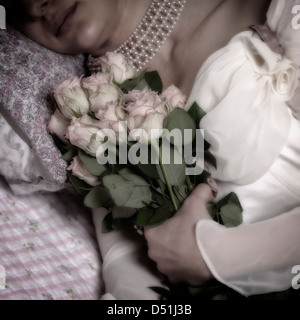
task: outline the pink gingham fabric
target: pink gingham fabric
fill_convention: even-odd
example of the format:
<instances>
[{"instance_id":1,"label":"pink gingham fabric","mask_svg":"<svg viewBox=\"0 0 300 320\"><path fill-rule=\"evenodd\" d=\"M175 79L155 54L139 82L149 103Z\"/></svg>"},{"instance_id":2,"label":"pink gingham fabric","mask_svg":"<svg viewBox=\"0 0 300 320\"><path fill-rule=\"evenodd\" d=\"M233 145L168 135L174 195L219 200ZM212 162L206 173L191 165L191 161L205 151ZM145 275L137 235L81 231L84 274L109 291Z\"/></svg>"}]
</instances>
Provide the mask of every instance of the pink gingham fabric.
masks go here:
<instances>
[{"instance_id":1,"label":"pink gingham fabric","mask_svg":"<svg viewBox=\"0 0 300 320\"><path fill-rule=\"evenodd\" d=\"M0 180L0 265L4 267L6 272L6 288L0 291L0 300L41 300L45 299L58 300L92 300L99 299L102 293L101 268L100 257L94 229L90 219L90 212L80 206L73 195L65 192L39 194L23 196L15 196L3 180Z\"/></svg>"}]
</instances>

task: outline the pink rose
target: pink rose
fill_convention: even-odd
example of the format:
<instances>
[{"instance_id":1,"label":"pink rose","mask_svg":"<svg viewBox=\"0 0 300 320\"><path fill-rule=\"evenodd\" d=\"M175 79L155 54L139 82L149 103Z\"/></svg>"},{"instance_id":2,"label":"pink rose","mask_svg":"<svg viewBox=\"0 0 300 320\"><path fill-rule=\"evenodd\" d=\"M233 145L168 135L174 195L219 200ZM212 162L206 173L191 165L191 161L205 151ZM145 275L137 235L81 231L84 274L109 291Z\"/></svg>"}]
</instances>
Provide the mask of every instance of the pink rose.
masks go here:
<instances>
[{"instance_id":1,"label":"pink rose","mask_svg":"<svg viewBox=\"0 0 300 320\"><path fill-rule=\"evenodd\" d=\"M128 119L128 127L131 131L131 135L135 140L138 136L139 128L145 131L150 140L150 135L151 131L155 129L155 133L153 132L156 138L162 133L163 125L164 120L167 115L167 111L165 106L165 102L161 100L157 94L149 89L147 87L141 91L137 90L134 90L125 95L125 102L128 104L126 109L128 114L127 121Z\"/></svg>"},{"instance_id":2,"label":"pink rose","mask_svg":"<svg viewBox=\"0 0 300 320\"><path fill-rule=\"evenodd\" d=\"M172 107L176 107L183 108L186 102L186 97L182 92L180 89L173 85L171 85L165 90L163 92L160 96L161 99L165 99L168 100L168 101Z\"/></svg>"},{"instance_id":3,"label":"pink rose","mask_svg":"<svg viewBox=\"0 0 300 320\"><path fill-rule=\"evenodd\" d=\"M74 77L76 78L69 79L60 84L56 89L54 93L54 97L61 112L66 118L71 119L75 116L78 117L89 112L89 103L85 93L81 85L81 81L78 77Z\"/></svg>"},{"instance_id":4,"label":"pink rose","mask_svg":"<svg viewBox=\"0 0 300 320\"><path fill-rule=\"evenodd\" d=\"M117 104L119 99L120 92L116 86L112 83L111 78L108 74L100 73L96 74L86 78L82 79L82 87L88 92L89 96L89 100L91 104L91 109L95 114L102 108L103 108L108 104L113 104L111 103Z\"/></svg>"},{"instance_id":5,"label":"pink rose","mask_svg":"<svg viewBox=\"0 0 300 320\"><path fill-rule=\"evenodd\" d=\"M147 115L139 128L135 128L131 129L130 134L130 135L134 140L139 141L146 144L153 140L157 139L161 137L163 133L163 126L165 118L164 114L158 112L154 112Z\"/></svg>"},{"instance_id":6,"label":"pink rose","mask_svg":"<svg viewBox=\"0 0 300 320\"><path fill-rule=\"evenodd\" d=\"M91 105L91 110L95 113L96 113L103 108L105 108L107 104L111 105L113 104L117 105L118 104L119 96L121 93L118 89L114 84L103 84L98 87L98 90L91 94L90 94L89 98Z\"/></svg>"},{"instance_id":7,"label":"pink rose","mask_svg":"<svg viewBox=\"0 0 300 320\"><path fill-rule=\"evenodd\" d=\"M158 111L167 115L164 102L160 98L155 92L147 88L146 88L141 91L139 90L134 90L125 95L125 102L127 106L126 109L128 113L129 113L131 117L135 117L139 116L144 117L151 113Z\"/></svg>"},{"instance_id":8,"label":"pink rose","mask_svg":"<svg viewBox=\"0 0 300 320\"><path fill-rule=\"evenodd\" d=\"M110 74L117 83L120 84L131 78L135 77L135 72L133 68L123 55L118 53L108 52L107 54L102 57L101 57L100 61L101 67L103 72L106 73Z\"/></svg>"},{"instance_id":9,"label":"pink rose","mask_svg":"<svg viewBox=\"0 0 300 320\"><path fill-rule=\"evenodd\" d=\"M89 77L83 78L81 82L82 83L82 87L88 91L89 95L98 91L100 86L104 84L108 84L112 83L111 81L111 77L107 74L102 73L98 73Z\"/></svg>"},{"instance_id":10,"label":"pink rose","mask_svg":"<svg viewBox=\"0 0 300 320\"><path fill-rule=\"evenodd\" d=\"M68 143L68 141L65 137L67 129L70 124L70 121L67 120L59 111L60 110L56 110L54 114L52 115L48 124L47 129L50 134L56 135L59 139L65 143Z\"/></svg>"},{"instance_id":11,"label":"pink rose","mask_svg":"<svg viewBox=\"0 0 300 320\"><path fill-rule=\"evenodd\" d=\"M71 164L67 169L67 170L72 171L72 174L80 179L84 181L91 186L97 186L101 184L101 183L98 178L90 173L86 168L80 159L79 156L76 156L73 160Z\"/></svg>"},{"instance_id":12,"label":"pink rose","mask_svg":"<svg viewBox=\"0 0 300 320\"><path fill-rule=\"evenodd\" d=\"M111 129L115 131L115 132L119 132L119 125L120 121L124 121L125 119L125 112L121 107L117 106L114 104L107 104L104 108L99 110L96 116L100 120L99 124L102 129Z\"/></svg>"},{"instance_id":13,"label":"pink rose","mask_svg":"<svg viewBox=\"0 0 300 320\"><path fill-rule=\"evenodd\" d=\"M83 150L87 153L93 156L96 156L97 150L103 143L98 139L98 135L101 130L99 126L99 121L93 119L87 115L85 115L80 118L73 118L70 125L67 130L66 137L70 140L71 144L76 146Z\"/></svg>"}]
</instances>

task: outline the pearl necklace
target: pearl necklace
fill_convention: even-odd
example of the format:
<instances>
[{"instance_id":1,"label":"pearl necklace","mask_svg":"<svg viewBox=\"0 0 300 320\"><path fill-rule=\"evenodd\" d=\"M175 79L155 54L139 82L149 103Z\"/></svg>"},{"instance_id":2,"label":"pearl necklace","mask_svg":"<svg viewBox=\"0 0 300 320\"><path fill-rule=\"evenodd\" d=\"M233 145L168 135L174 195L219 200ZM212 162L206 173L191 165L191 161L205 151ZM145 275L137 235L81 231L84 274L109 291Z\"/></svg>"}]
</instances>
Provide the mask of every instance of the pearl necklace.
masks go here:
<instances>
[{"instance_id":1,"label":"pearl necklace","mask_svg":"<svg viewBox=\"0 0 300 320\"><path fill-rule=\"evenodd\" d=\"M187 0L153 0L145 15L134 32L127 41L123 43L120 47L114 51L118 53L121 53L130 61L136 72L141 71L145 65L151 61L172 31L178 21ZM89 55L88 60L88 66L92 74L101 71L99 58L95 58Z\"/></svg>"}]
</instances>

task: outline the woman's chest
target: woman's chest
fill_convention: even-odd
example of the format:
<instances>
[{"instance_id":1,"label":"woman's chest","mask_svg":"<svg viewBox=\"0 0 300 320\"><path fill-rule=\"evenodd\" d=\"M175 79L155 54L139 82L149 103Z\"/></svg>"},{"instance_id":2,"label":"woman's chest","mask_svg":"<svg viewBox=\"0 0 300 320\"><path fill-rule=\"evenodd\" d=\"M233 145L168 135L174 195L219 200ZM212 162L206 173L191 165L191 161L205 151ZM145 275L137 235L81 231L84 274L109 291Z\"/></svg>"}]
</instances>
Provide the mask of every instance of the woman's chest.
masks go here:
<instances>
[{"instance_id":1,"label":"woman's chest","mask_svg":"<svg viewBox=\"0 0 300 320\"><path fill-rule=\"evenodd\" d=\"M265 21L266 8L262 4L270 1L260 0L260 5L255 5L256 0L251 2L247 1L229 0L225 1L215 0L211 2L189 0L190 6L185 9L171 36L167 40L151 63L151 68L159 71L165 86L174 84L180 88L188 95L193 85L194 80L200 68L209 56L227 44L233 36L240 32L245 30L252 24L259 24Z\"/></svg>"}]
</instances>

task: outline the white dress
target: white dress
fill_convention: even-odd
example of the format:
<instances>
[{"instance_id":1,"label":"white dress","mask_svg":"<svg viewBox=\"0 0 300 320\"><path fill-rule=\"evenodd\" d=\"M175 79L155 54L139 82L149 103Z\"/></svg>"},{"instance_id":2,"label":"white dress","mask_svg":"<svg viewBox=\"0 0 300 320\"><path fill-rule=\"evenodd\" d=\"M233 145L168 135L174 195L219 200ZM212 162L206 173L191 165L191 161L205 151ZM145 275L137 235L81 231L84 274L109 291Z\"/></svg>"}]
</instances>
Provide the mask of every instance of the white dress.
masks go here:
<instances>
[{"instance_id":1,"label":"white dress","mask_svg":"<svg viewBox=\"0 0 300 320\"><path fill-rule=\"evenodd\" d=\"M237 228L227 229L213 222L199 221L196 228L196 235L199 248L215 278L246 296L250 295L284 290L290 288L295 275L292 271L293 266L300 265L300 142L300 124L298 116L300 109L300 87L299 83L300 51L300 30L295 27L295 6L300 6L300 0L273 0L268 11L267 22L271 30L277 34L277 38L284 50L284 55L275 54L255 31L246 31L235 36L227 46L213 54L200 69L191 94L188 105L195 101L208 113L201 122L206 138L211 145L211 151L217 159L218 170L211 169L212 174L219 184L219 198L232 191L237 194L244 209L243 216L243 225Z\"/></svg>"},{"instance_id":2,"label":"white dress","mask_svg":"<svg viewBox=\"0 0 300 320\"><path fill-rule=\"evenodd\" d=\"M283 56L272 51L256 32L250 30L240 33L231 40L229 44L209 57L198 73L187 107L195 101L208 113L201 122L201 126L205 131L205 138L211 143L211 151L217 159L218 169L211 168L212 175L218 182L220 197L230 192L236 192L244 209L244 223L239 227L228 229L212 221L199 221L196 228L196 239L200 250L206 262L216 279L246 296L289 289L293 280L292 267L300 264L300 140L300 124L296 114L300 111L299 67L300 63L300 30L293 27L292 22L296 18L292 10L296 5L300 5L300 0L273 0L268 11L267 22L271 30L277 33L277 37L285 51ZM120 234L102 235L100 228L103 215L98 212L94 217L99 242L104 260L104 280L107 285L108 298L124 299L131 298L154 298L153 294L144 289L151 285L159 285L160 281L155 275L147 272L131 254L139 251L139 247L134 241L124 242ZM125 263L127 272L123 277L116 276L124 271L123 262ZM130 292L134 288L138 289L134 293Z\"/></svg>"}]
</instances>

